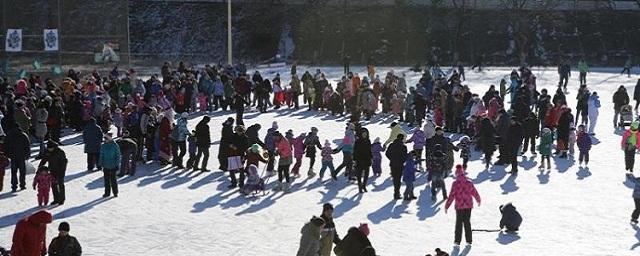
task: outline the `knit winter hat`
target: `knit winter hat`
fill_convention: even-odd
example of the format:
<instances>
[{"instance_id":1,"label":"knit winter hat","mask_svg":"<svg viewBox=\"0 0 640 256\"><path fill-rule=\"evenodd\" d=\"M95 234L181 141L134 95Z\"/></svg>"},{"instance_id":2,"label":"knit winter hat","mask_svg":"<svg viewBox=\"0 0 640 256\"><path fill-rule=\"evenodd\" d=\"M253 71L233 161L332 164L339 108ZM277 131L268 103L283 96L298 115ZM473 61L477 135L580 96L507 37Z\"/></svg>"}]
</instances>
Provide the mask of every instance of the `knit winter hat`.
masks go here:
<instances>
[{"instance_id":1,"label":"knit winter hat","mask_svg":"<svg viewBox=\"0 0 640 256\"><path fill-rule=\"evenodd\" d=\"M542 133L551 133L551 130L548 128L546 127L542 129Z\"/></svg>"},{"instance_id":2,"label":"knit winter hat","mask_svg":"<svg viewBox=\"0 0 640 256\"><path fill-rule=\"evenodd\" d=\"M465 171L462 165L458 164L455 168L456 168L455 173L456 177L463 176L465 175Z\"/></svg>"},{"instance_id":3,"label":"knit winter hat","mask_svg":"<svg viewBox=\"0 0 640 256\"><path fill-rule=\"evenodd\" d=\"M361 223L359 227L358 226L358 230L362 232L365 236L368 236L370 232L370 231L367 224L365 223Z\"/></svg>"},{"instance_id":4,"label":"knit winter hat","mask_svg":"<svg viewBox=\"0 0 640 256\"><path fill-rule=\"evenodd\" d=\"M632 131L633 130L638 130L639 125L640 127L640 122L636 120L636 121L633 122L630 127Z\"/></svg>"},{"instance_id":5,"label":"knit winter hat","mask_svg":"<svg viewBox=\"0 0 640 256\"><path fill-rule=\"evenodd\" d=\"M275 121L273 121L272 124L272 128L276 130L278 129L278 123Z\"/></svg>"},{"instance_id":6,"label":"knit winter hat","mask_svg":"<svg viewBox=\"0 0 640 256\"><path fill-rule=\"evenodd\" d=\"M64 231L68 232L70 231L70 227L69 223L65 222L63 222L59 224L58 231Z\"/></svg>"},{"instance_id":7,"label":"knit winter hat","mask_svg":"<svg viewBox=\"0 0 640 256\"><path fill-rule=\"evenodd\" d=\"M261 146L257 144L252 144L250 148L250 151L254 153L258 153L261 148Z\"/></svg>"}]
</instances>

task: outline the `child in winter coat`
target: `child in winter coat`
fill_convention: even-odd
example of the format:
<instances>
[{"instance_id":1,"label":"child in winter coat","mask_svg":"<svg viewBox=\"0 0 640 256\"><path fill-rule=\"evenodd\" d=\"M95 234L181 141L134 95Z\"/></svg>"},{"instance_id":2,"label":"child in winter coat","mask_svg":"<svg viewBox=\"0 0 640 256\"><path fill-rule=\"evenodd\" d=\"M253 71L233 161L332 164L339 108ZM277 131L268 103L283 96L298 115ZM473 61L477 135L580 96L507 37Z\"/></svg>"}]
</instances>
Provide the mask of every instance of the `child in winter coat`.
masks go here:
<instances>
[{"instance_id":1,"label":"child in winter coat","mask_svg":"<svg viewBox=\"0 0 640 256\"><path fill-rule=\"evenodd\" d=\"M202 112L206 112L208 108L208 102L207 97L204 93L200 92L198 95L198 101L201 113Z\"/></svg>"},{"instance_id":2,"label":"child in winter coat","mask_svg":"<svg viewBox=\"0 0 640 256\"><path fill-rule=\"evenodd\" d=\"M422 155L422 153L426 143L426 137L424 132L418 127L414 132L412 136L408 141L407 139L407 143L413 142L413 149L418 160ZM421 161L416 160L415 162L419 169L422 169L422 166Z\"/></svg>"},{"instance_id":3,"label":"child in winter coat","mask_svg":"<svg viewBox=\"0 0 640 256\"><path fill-rule=\"evenodd\" d=\"M458 219L456 222L454 244L459 245L461 241L462 231L462 227L465 227L464 233L468 244L472 244L472 236L470 218L473 205L473 200L474 198L480 207L481 199L479 194L471 181L466 177L465 172L461 165L457 165L455 174L456 178L451 187L451 193L445 204L445 214L452 203L455 201L456 218Z\"/></svg>"},{"instance_id":4,"label":"child in winter coat","mask_svg":"<svg viewBox=\"0 0 640 256\"><path fill-rule=\"evenodd\" d=\"M516 209L510 202L505 205L500 205L499 209L502 215L500 222L500 229L505 229L506 227L506 232L514 232L518 231L520 226L522 222L522 217Z\"/></svg>"},{"instance_id":5,"label":"child in winter coat","mask_svg":"<svg viewBox=\"0 0 640 256\"><path fill-rule=\"evenodd\" d=\"M39 206L44 206L48 205L49 197L49 193L52 185L55 181L54 177L49 173L49 168L43 165L37 172L34 178L33 183L33 189L36 190L36 186L38 191L37 196Z\"/></svg>"},{"instance_id":6,"label":"child in winter coat","mask_svg":"<svg viewBox=\"0 0 640 256\"><path fill-rule=\"evenodd\" d=\"M405 184L405 190L403 195L405 200L409 201L417 198L413 192L415 177L415 172L417 171L416 166L416 151L411 151L404 164L403 170L402 179Z\"/></svg>"},{"instance_id":7,"label":"child in winter coat","mask_svg":"<svg viewBox=\"0 0 640 256\"><path fill-rule=\"evenodd\" d=\"M541 164L539 168L539 169L543 170L545 167L545 158L547 162L547 169L551 169L550 162L550 156L552 152L553 140L554 140L553 135L550 129L546 127L542 129L542 133L540 137L540 143L538 146L538 150L541 156Z\"/></svg>"},{"instance_id":8,"label":"child in winter coat","mask_svg":"<svg viewBox=\"0 0 640 256\"><path fill-rule=\"evenodd\" d=\"M331 176L334 181L337 180L337 179L334 167L332 160L333 149L331 147L331 143L327 140L325 140L324 145L321 151L322 162L322 166L320 170L319 179L322 180L323 178L324 173L327 168L329 168Z\"/></svg>"},{"instance_id":9,"label":"child in winter coat","mask_svg":"<svg viewBox=\"0 0 640 256\"><path fill-rule=\"evenodd\" d=\"M585 165L586 166L588 166L589 158L589 149L590 151L592 145L592 141L590 135L586 132L585 127L584 125L579 125L578 128L577 140L576 140L579 151L579 165L581 166L584 159Z\"/></svg>"},{"instance_id":10,"label":"child in winter coat","mask_svg":"<svg viewBox=\"0 0 640 256\"><path fill-rule=\"evenodd\" d=\"M296 160L296 161L292 169L292 174L297 177L299 177L300 176L299 171L305 151L304 141L306 137L306 133L302 133L297 137L289 139L294 151L294 156ZM309 176L312 176L316 174L309 173Z\"/></svg>"},{"instance_id":11,"label":"child in winter coat","mask_svg":"<svg viewBox=\"0 0 640 256\"><path fill-rule=\"evenodd\" d=\"M123 129L123 118L122 111L120 108L116 108L112 117L114 126L117 128L117 136L120 137L122 136Z\"/></svg>"},{"instance_id":12,"label":"child in winter coat","mask_svg":"<svg viewBox=\"0 0 640 256\"><path fill-rule=\"evenodd\" d=\"M317 256L320 248L320 236L321 232L325 225L325 221L319 217L313 216L309 222L305 224L301 230L302 235L300 241L300 246L296 256Z\"/></svg>"},{"instance_id":13,"label":"child in winter coat","mask_svg":"<svg viewBox=\"0 0 640 256\"><path fill-rule=\"evenodd\" d=\"M627 173L627 179L633 183L634 187L633 193L632 196L634 200L635 205L635 209L634 210L631 217L631 224L633 225L637 225L638 223L638 218L640 215L640 177L636 177L631 173Z\"/></svg>"},{"instance_id":14,"label":"child in winter coat","mask_svg":"<svg viewBox=\"0 0 640 256\"><path fill-rule=\"evenodd\" d=\"M575 153L575 146L577 139L576 134L576 130L574 126L573 125L570 129L569 134L568 146L569 154L571 157L574 157Z\"/></svg>"},{"instance_id":15,"label":"child in winter coat","mask_svg":"<svg viewBox=\"0 0 640 256\"><path fill-rule=\"evenodd\" d=\"M291 145L287 139L280 134L276 134L276 154L279 155L278 168L278 184L275 189L278 190L288 191L289 187L290 178L289 173L289 168L292 162L292 152ZM283 180L285 181L283 184Z\"/></svg>"},{"instance_id":16,"label":"child in winter coat","mask_svg":"<svg viewBox=\"0 0 640 256\"><path fill-rule=\"evenodd\" d=\"M465 169L467 168L467 164L469 160L470 156L470 151L471 141L469 137L467 136L462 136L459 143L458 143L456 147L458 148L460 152L460 156L463 161L463 168Z\"/></svg>"},{"instance_id":17,"label":"child in winter coat","mask_svg":"<svg viewBox=\"0 0 640 256\"><path fill-rule=\"evenodd\" d=\"M371 145L372 161L372 168L374 175L375 175L380 178L382 170L381 165L382 157L381 152L385 151L385 149L382 145L378 136Z\"/></svg>"},{"instance_id":18,"label":"child in winter coat","mask_svg":"<svg viewBox=\"0 0 640 256\"><path fill-rule=\"evenodd\" d=\"M196 138L195 134L196 134L195 130L192 130L191 133L187 135L188 149L189 157L186 164L187 164L186 168L188 169L192 168L193 163L196 157L197 149L197 145Z\"/></svg>"}]
</instances>

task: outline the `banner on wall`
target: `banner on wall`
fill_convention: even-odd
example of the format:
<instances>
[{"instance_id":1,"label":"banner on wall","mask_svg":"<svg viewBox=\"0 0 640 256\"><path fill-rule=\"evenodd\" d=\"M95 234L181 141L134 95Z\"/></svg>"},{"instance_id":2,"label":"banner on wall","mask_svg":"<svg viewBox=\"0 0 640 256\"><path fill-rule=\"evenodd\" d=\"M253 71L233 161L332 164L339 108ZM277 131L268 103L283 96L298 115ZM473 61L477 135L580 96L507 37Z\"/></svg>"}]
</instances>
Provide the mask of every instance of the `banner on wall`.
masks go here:
<instances>
[{"instance_id":1,"label":"banner on wall","mask_svg":"<svg viewBox=\"0 0 640 256\"><path fill-rule=\"evenodd\" d=\"M56 29L44 29L43 35L44 41L44 50L47 51L58 51L59 49L59 41L58 30Z\"/></svg>"},{"instance_id":2,"label":"banner on wall","mask_svg":"<svg viewBox=\"0 0 640 256\"><path fill-rule=\"evenodd\" d=\"M6 52L18 52L22 51L22 29L7 29L5 49Z\"/></svg>"}]
</instances>

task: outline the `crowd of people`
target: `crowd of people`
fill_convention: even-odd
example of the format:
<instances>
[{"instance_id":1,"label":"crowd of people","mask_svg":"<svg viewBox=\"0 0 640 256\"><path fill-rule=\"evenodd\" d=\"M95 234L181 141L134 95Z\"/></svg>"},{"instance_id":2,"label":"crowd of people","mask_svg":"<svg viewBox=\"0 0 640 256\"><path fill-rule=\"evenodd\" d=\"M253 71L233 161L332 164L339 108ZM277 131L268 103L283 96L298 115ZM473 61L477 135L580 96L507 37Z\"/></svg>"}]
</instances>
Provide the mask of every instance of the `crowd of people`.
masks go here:
<instances>
[{"instance_id":1,"label":"crowd of people","mask_svg":"<svg viewBox=\"0 0 640 256\"><path fill-rule=\"evenodd\" d=\"M426 172L431 183L431 197L434 202L441 191L447 209L454 200L456 212L455 244L460 244L463 225L467 243L472 244L470 217L474 198L480 205L480 196L465 175L471 152L481 151L487 169L499 165L511 165L510 174L518 174L518 156L530 152L541 157L540 171L551 168L551 159L558 161L575 156L577 145L579 164L587 166L601 103L598 94L587 87L588 66L582 61L578 64L581 85L576 95L575 117L567 102L566 85L571 70L567 62L558 67L560 81L553 97L546 89L538 90L535 76L527 66L519 68L483 93L473 92L464 83L464 66L445 73L437 64L425 71L415 86L408 86L404 73L389 72L380 77L372 64L367 67L367 75L363 77L346 69L344 75L334 86L318 68L313 74L308 71L299 76L295 63L286 82L278 73L270 80L257 71L250 76L243 65L231 66L207 65L199 70L181 62L175 70L169 62L163 65L160 73L142 81L135 70L120 71L116 66L106 77L95 71L85 75L71 69L60 85L36 75L22 78L12 83L4 77L0 83L2 123L0 134L6 147L0 148L0 167L11 166L11 188L13 192L26 189L26 162L30 157L31 139L40 146L36 158L41 159L32 187L38 190L38 205L49 205L49 191L53 192L53 204L65 204L64 178L68 162L60 139L64 127L81 132L87 159L87 171L103 171L106 197L118 195L118 177L136 174L136 164L157 163L164 166L208 172L208 160L212 143L208 113L231 110L236 114L223 122L217 157L221 171L229 173L229 187L249 196L267 188L257 169L261 162L266 165L266 176L277 175L274 190L289 193L293 178L301 176L300 168L305 158L309 161L308 176L324 180L326 170L334 182L344 168L344 179L356 182L360 193L368 193L369 176L382 176L382 152L389 159L394 199L414 200L413 183L418 172ZM329 114L349 116L339 145L333 145L328 138L320 139L319 129L312 126L308 132L282 128L274 121L262 140L259 135L260 124L244 125L244 111L253 107L262 113L285 107L297 109L306 103L309 111L324 111ZM636 150L640 149L637 133L640 123L634 120L629 97L623 85L613 96L615 130L630 127L623 135L622 148L625 152L626 169L632 172ZM304 246L300 255L316 255L316 245L307 243L320 241L321 255L329 255L332 249L326 249L328 232L338 241L331 219L322 217L313 219L302 229ZM388 138L371 140L369 132L360 120L368 120L378 115L391 116L397 120L391 124ZM355 240L354 244L365 244L368 227L350 228L343 241ZM189 115L198 112L205 114L192 131L188 127ZM449 177L456 178L448 194L444 180ZM342 152L341 164L334 168L333 155ZM635 89L633 99L640 103L640 79ZM444 132L461 134L459 141L452 141ZM321 159L321 170L316 175L315 164L319 152ZM459 152L462 162L454 166L454 151ZM637 222L639 205L637 198L633 220ZM411 127L410 137L403 127ZM496 150L499 154L495 163L493 156ZM331 208L325 204L324 215ZM399 193L404 182L405 190Z\"/></svg>"}]
</instances>

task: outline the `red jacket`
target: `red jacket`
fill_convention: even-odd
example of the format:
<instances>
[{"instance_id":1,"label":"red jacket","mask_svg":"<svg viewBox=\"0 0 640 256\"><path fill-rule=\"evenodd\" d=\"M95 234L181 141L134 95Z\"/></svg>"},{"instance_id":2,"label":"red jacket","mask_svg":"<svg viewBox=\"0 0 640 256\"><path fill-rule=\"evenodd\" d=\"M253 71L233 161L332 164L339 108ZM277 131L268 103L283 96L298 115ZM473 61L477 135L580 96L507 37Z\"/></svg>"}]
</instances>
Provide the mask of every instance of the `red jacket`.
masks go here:
<instances>
[{"instance_id":1,"label":"red jacket","mask_svg":"<svg viewBox=\"0 0 640 256\"><path fill-rule=\"evenodd\" d=\"M46 224L51 223L52 221L52 215L44 210L36 213L19 221L16 225L13 237L13 242L11 250L11 256L38 256L43 255L47 252L46 245Z\"/></svg>"},{"instance_id":2,"label":"red jacket","mask_svg":"<svg viewBox=\"0 0 640 256\"><path fill-rule=\"evenodd\" d=\"M473 208L473 197L480 205L481 199L479 195L472 182L465 176L463 171L461 172L456 171L456 180L453 182L451 191L445 205L445 209L448 209L452 202L455 200L455 210L465 209L469 209Z\"/></svg>"}]
</instances>

